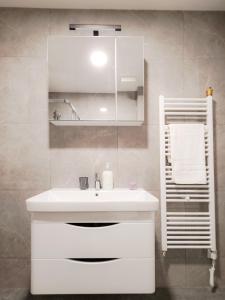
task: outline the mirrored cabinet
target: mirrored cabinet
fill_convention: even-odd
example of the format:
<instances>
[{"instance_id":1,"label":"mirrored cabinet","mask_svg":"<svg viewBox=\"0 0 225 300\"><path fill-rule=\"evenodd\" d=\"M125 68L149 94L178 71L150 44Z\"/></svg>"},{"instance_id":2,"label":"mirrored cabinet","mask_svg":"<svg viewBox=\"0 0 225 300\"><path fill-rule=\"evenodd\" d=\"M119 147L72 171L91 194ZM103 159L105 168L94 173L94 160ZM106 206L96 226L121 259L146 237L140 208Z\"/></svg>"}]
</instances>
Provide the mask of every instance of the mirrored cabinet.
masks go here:
<instances>
[{"instance_id":1,"label":"mirrored cabinet","mask_svg":"<svg viewBox=\"0 0 225 300\"><path fill-rule=\"evenodd\" d=\"M68 125L83 126L136 126L141 125L144 121L144 70L143 37L127 37L121 36L115 37L101 36L103 37L89 36L51 36L48 41L49 97L49 121L55 125L62 126Z\"/></svg>"}]
</instances>

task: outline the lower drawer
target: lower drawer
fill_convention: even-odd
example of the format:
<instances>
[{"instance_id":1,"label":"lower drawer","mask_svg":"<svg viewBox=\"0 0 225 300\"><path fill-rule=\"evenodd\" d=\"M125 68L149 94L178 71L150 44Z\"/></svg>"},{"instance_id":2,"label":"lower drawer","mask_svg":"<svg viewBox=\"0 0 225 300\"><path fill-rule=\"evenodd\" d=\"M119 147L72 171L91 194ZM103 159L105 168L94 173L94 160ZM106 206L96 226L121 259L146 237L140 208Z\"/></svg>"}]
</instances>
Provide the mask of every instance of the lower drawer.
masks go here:
<instances>
[{"instance_id":1,"label":"lower drawer","mask_svg":"<svg viewBox=\"0 0 225 300\"><path fill-rule=\"evenodd\" d=\"M96 294L131 293L153 293L155 290L155 262L153 258L151 259L147 258L139 259L118 259L101 261L90 259L85 261L66 259L32 259L31 286L31 294Z\"/></svg>"}]
</instances>

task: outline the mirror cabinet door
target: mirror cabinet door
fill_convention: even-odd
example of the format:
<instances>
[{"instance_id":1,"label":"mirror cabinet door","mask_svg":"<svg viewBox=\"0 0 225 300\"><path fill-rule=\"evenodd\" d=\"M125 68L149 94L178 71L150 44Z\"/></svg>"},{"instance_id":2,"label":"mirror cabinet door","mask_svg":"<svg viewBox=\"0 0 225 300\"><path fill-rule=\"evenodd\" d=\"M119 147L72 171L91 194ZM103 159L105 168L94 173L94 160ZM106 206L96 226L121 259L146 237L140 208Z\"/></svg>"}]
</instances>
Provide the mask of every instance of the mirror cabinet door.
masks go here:
<instances>
[{"instance_id":1,"label":"mirror cabinet door","mask_svg":"<svg viewBox=\"0 0 225 300\"><path fill-rule=\"evenodd\" d=\"M144 68L143 45L143 38L139 37L108 37L104 36L100 37L62 36L50 36L48 42L49 89L49 120L68 120L91 121L101 120L108 121L144 121Z\"/></svg>"},{"instance_id":2,"label":"mirror cabinet door","mask_svg":"<svg viewBox=\"0 0 225 300\"><path fill-rule=\"evenodd\" d=\"M115 81L115 37L89 37L53 36L49 38L48 47L49 83L49 115L50 119L56 119L58 115L60 120L79 120L83 121L90 120L116 120Z\"/></svg>"},{"instance_id":3,"label":"mirror cabinet door","mask_svg":"<svg viewBox=\"0 0 225 300\"><path fill-rule=\"evenodd\" d=\"M143 44L143 37L118 37L116 38L117 78L117 119L121 121L144 121L144 67Z\"/></svg>"}]
</instances>

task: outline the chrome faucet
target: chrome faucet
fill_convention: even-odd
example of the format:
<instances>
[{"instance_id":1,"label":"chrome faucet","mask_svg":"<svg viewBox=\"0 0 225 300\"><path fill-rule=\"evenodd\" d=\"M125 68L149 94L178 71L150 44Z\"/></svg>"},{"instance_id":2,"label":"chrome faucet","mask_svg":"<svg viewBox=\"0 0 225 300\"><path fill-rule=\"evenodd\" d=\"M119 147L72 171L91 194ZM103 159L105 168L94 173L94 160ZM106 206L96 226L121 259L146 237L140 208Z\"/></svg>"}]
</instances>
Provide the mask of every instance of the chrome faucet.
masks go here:
<instances>
[{"instance_id":1,"label":"chrome faucet","mask_svg":"<svg viewBox=\"0 0 225 300\"><path fill-rule=\"evenodd\" d=\"M101 188L101 183L98 173L95 173L95 188L96 190L100 190Z\"/></svg>"}]
</instances>

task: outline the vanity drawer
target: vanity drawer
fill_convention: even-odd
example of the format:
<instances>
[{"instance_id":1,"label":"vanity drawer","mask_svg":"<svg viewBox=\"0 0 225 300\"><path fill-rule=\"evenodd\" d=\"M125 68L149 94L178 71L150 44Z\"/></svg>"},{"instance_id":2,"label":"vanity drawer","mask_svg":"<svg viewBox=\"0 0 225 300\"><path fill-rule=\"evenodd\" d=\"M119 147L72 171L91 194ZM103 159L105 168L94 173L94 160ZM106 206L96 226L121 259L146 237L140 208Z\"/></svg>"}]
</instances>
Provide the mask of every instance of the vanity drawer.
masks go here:
<instances>
[{"instance_id":1,"label":"vanity drawer","mask_svg":"<svg viewBox=\"0 0 225 300\"><path fill-rule=\"evenodd\" d=\"M154 259L129 259L120 259L94 262L86 261L80 261L65 259L32 259L31 285L31 294L91 294L124 293L153 293L155 290L155 264Z\"/></svg>"},{"instance_id":2,"label":"vanity drawer","mask_svg":"<svg viewBox=\"0 0 225 300\"><path fill-rule=\"evenodd\" d=\"M154 227L154 222L138 223L69 223L48 222L50 223L32 222L32 258L95 258L116 257L149 258L154 257L155 248Z\"/></svg>"}]
</instances>

